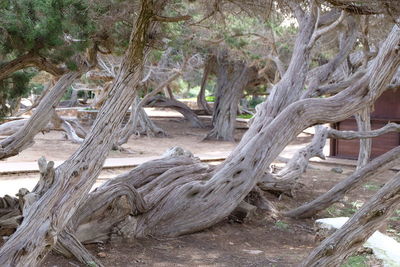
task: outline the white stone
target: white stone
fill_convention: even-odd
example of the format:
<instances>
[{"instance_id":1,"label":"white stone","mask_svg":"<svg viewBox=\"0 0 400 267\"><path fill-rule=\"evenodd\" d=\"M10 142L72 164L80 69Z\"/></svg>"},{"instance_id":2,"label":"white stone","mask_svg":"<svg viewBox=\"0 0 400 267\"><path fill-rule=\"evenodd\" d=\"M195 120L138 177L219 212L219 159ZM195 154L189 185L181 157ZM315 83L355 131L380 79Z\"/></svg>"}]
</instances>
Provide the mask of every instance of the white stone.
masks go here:
<instances>
[{"instance_id":1,"label":"white stone","mask_svg":"<svg viewBox=\"0 0 400 267\"><path fill-rule=\"evenodd\" d=\"M260 250L251 250L243 249L243 251L250 254L255 255L262 253L264 252Z\"/></svg>"},{"instance_id":2,"label":"white stone","mask_svg":"<svg viewBox=\"0 0 400 267\"><path fill-rule=\"evenodd\" d=\"M364 247L371 248L374 254L377 258L382 260L385 267L400 267L400 243L394 239L377 231L365 242ZM333 229L338 229L344 225L349 218L347 217L338 217L336 218L326 218L317 220L316 222L319 227L330 230Z\"/></svg>"}]
</instances>

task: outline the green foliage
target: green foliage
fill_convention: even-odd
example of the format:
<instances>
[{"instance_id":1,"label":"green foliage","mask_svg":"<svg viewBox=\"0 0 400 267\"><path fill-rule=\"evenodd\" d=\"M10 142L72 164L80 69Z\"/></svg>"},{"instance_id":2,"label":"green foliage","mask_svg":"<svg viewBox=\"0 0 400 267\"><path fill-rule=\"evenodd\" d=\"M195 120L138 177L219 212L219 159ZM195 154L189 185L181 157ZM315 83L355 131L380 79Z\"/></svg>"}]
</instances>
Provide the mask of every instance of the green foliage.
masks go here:
<instances>
[{"instance_id":1,"label":"green foliage","mask_svg":"<svg viewBox=\"0 0 400 267\"><path fill-rule=\"evenodd\" d=\"M275 223L275 227L285 231L289 229L289 224L283 221L278 221Z\"/></svg>"},{"instance_id":2,"label":"green foliage","mask_svg":"<svg viewBox=\"0 0 400 267\"><path fill-rule=\"evenodd\" d=\"M31 83L30 86L31 89L31 93L36 95L40 95L44 89L44 85L39 83Z\"/></svg>"},{"instance_id":3,"label":"green foliage","mask_svg":"<svg viewBox=\"0 0 400 267\"><path fill-rule=\"evenodd\" d=\"M348 203L340 204L343 207L339 207L339 204L336 204L331 206L325 210L333 217L350 217L354 215L357 211L363 204L363 202L358 200L355 201L350 203Z\"/></svg>"},{"instance_id":4,"label":"green foliage","mask_svg":"<svg viewBox=\"0 0 400 267\"><path fill-rule=\"evenodd\" d=\"M258 97L256 98L250 98L250 100L248 102L248 106L253 109L256 108L254 107L261 103L264 102L265 98L266 97Z\"/></svg>"},{"instance_id":5,"label":"green foliage","mask_svg":"<svg viewBox=\"0 0 400 267\"><path fill-rule=\"evenodd\" d=\"M366 256L364 255L356 255L358 256L353 256L349 257L345 263L340 266L342 267L366 267L368 266L367 262L368 260Z\"/></svg>"},{"instance_id":6,"label":"green foliage","mask_svg":"<svg viewBox=\"0 0 400 267\"><path fill-rule=\"evenodd\" d=\"M250 119L254 116L250 114L241 114L236 117L246 119Z\"/></svg>"},{"instance_id":7,"label":"green foliage","mask_svg":"<svg viewBox=\"0 0 400 267\"><path fill-rule=\"evenodd\" d=\"M0 81L0 119L11 114L8 113L12 110L13 106L17 104L17 98L27 96L30 91L32 87L29 83L30 79L34 76L36 72L30 69L16 72L9 77Z\"/></svg>"},{"instance_id":8,"label":"green foliage","mask_svg":"<svg viewBox=\"0 0 400 267\"><path fill-rule=\"evenodd\" d=\"M11 58L25 53L29 51L37 53L43 56L49 57L57 63L69 58L84 49L88 43L88 37L94 28L91 24L88 18L87 6L84 1L80 0L2 0L0 7L0 23L3 34L0 37L1 48L0 53Z\"/></svg>"},{"instance_id":9,"label":"green foliage","mask_svg":"<svg viewBox=\"0 0 400 267\"><path fill-rule=\"evenodd\" d=\"M206 96L205 99L207 102L215 102L215 96Z\"/></svg>"},{"instance_id":10,"label":"green foliage","mask_svg":"<svg viewBox=\"0 0 400 267\"><path fill-rule=\"evenodd\" d=\"M77 70L77 65L74 60L74 56L82 52L89 44L89 36L94 32L94 26L91 22L88 16L88 6L84 0L0 0L0 58L4 62L0 62L0 66L8 61L12 60L28 53L37 56L43 57L54 64L64 63L71 70ZM7 115L13 100L25 95L30 89L37 90L37 86L29 85L29 80L34 76L34 72L24 70L15 73L0 83L0 103L1 101L0 113L1 117Z\"/></svg>"},{"instance_id":11,"label":"green foliage","mask_svg":"<svg viewBox=\"0 0 400 267\"><path fill-rule=\"evenodd\" d=\"M368 183L364 185L363 184L363 188L365 188L367 190L376 191L380 189L382 187L373 183Z\"/></svg>"},{"instance_id":12,"label":"green foliage","mask_svg":"<svg viewBox=\"0 0 400 267\"><path fill-rule=\"evenodd\" d=\"M86 263L88 267L97 267L98 266L95 262L91 261Z\"/></svg>"}]
</instances>

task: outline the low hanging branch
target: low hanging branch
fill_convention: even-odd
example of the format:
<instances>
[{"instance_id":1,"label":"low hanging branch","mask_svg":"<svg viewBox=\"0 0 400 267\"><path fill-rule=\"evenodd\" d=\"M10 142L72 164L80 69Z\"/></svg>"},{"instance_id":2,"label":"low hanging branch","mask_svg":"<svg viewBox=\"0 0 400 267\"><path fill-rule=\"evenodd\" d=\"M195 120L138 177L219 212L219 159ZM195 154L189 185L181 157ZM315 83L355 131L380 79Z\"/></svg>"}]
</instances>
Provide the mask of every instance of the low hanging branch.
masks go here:
<instances>
[{"instance_id":1,"label":"low hanging branch","mask_svg":"<svg viewBox=\"0 0 400 267\"><path fill-rule=\"evenodd\" d=\"M330 266L338 266L349 256L362 246L367 239L392 215L400 202L400 172L382 188L353 215L346 224L329 237L324 240L318 247L314 249L306 259L299 265L305 267Z\"/></svg>"},{"instance_id":2,"label":"low hanging branch","mask_svg":"<svg viewBox=\"0 0 400 267\"><path fill-rule=\"evenodd\" d=\"M47 59L31 52L30 52L17 58L0 66L0 80L2 80L10 75L15 72L22 69L29 67L35 67L41 70L45 71L55 76L60 76L66 73L67 69L60 67L52 63Z\"/></svg>"},{"instance_id":3,"label":"low hanging branch","mask_svg":"<svg viewBox=\"0 0 400 267\"><path fill-rule=\"evenodd\" d=\"M203 123L195 113L187 106L183 103L174 99L170 99L160 96L155 96L150 99L149 99L147 104L146 105L146 106L153 107L167 107L175 110L179 112L183 115L186 120L190 122L192 127L200 128L204 128L204 124Z\"/></svg>"}]
</instances>

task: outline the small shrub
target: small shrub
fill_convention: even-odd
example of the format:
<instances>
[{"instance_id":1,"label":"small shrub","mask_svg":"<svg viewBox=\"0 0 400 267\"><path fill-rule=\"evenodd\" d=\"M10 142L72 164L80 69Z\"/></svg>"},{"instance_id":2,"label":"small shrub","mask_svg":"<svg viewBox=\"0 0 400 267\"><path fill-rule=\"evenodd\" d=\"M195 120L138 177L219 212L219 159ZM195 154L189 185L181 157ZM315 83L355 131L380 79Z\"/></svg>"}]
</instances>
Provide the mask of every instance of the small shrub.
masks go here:
<instances>
[{"instance_id":1,"label":"small shrub","mask_svg":"<svg viewBox=\"0 0 400 267\"><path fill-rule=\"evenodd\" d=\"M366 256L364 255L358 255L356 256L352 256L347 259L346 263L341 265L341 267L366 267L368 266L367 262L368 260Z\"/></svg>"}]
</instances>

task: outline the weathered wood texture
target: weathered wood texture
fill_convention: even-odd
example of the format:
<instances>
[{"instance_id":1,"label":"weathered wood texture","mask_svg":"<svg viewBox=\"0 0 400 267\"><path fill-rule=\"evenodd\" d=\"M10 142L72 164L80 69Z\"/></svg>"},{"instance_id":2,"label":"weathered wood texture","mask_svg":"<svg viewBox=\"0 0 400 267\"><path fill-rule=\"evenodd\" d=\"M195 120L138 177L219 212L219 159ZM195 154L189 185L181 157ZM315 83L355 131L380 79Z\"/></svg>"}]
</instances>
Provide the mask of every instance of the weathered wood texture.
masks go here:
<instances>
[{"instance_id":1,"label":"weathered wood texture","mask_svg":"<svg viewBox=\"0 0 400 267\"><path fill-rule=\"evenodd\" d=\"M19 70L29 67L36 67L36 68L47 72L55 76L59 76L65 74L67 70L59 67L50 62L49 60L41 56L31 52L29 52L11 61L1 65L0 70L0 80L4 79L13 73Z\"/></svg>"},{"instance_id":2,"label":"weathered wood texture","mask_svg":"<svg viewBox=\"0 0 400 267\"><path fill-rule=\"evenodd\" d=\"M188 106L181 102L174 99L168 99L164 97L160 96L155 96L151 98L147 102L146 106L153 107L157 107L170 108L175 110L182 114L186 120L190 122L192 127L200 128L204 128L204 124L203 123L196 114Z\"/></svg>"},{"instance_id":3,"label":"weathered wood texture","mask_svg":"<svg viewBox=\"0 0 400 267\"><path fill-rule=\"evenodd\" d=\"M386 170L400 163L400 146L399 146L373 160L366 165L357 169L354 173L344 180L337 184L328 191L312 201L290 211L285 213L286 216L297 218L305 218L313 216L318 212L325 209L334 203L343 198L345 194L370 178L380 174Z\"/></svg>"},{"instance_id":4,"label":"weathered wood texture","mask_svg":"<svg viewBox=\"0 0 400 267\"><path fill-rule=\"evenodd\" d=\"M212 122L213 128L207 135L205 139L214 139L228 141L234 141L234 134L237 112L238 114L238 106L244 90L252 80L254 80L257 76L257 72L256 67L248 66L246 62L236 61L229 60L229 56L226 50L219 53L219 54L216 60L216 70L217 80L214 109Z\"/></svg>"},{"instance_id":5,"label":"weathered wood texture","mask_svg":"<svg viewBox=\"0 0 400 267\"><path fill-rule=\"evenodd\" d=\"M33 139L36 134L43 129L44 129L50 120L54 110L54 108L58 103L67 89L75 79L82 75L82 71L75 72L72 72L62 75L52 89L46 94L29 120L15 133L0 142L0 158L5 158L16 155L27 147L33 144Z\"/></svg>"},{"instance_id":6,"label":"weathered wood texture","mask_svg":"<svg viewBox=\"0 0 400 267\"><path fill-rule=\"evenodd\" d=\"M400 202L400 173L394 177L369 200L349 219L349 221L329 237L324 240L318 247L314 249L308 257L304 260L300 266L308 267L319 266L340 266L344 259L349 256L362 246L367 239L392 215Z\"/></svg>"},{"instance_id":7,"label":"weathered wood texture","mask_svg":"<svg viewBox=\"0 0 400 267\"><path fill-rule=\"evenodd\" d=\"M357 169L358 169L364 166L369 162L371 154L372 146L372 140L370 139L360 139L360 146L359 153L357 161ZM366 132L371 131L371 130L370 107L366 107L358 113L355 116L357 124L358 131L361 132Z\"/></svg>"},{"instance_id":8,"label":"weathered wood texture","mask_svg":"<svg viewBox=\"0 0 400 267\"><path fill-rule=\"evenodd\" d=\"M0 266L36 266L47 253L56 244L57 236L64 228L94 183L101 169L107 155L115 141L116 133L115 129L118 127L135 96L135 90L131 90L139 83L145 58L149 50L146 46L150 31L154 28L156 23L152 21L153 14L161 9L166 1L158 1L142 0L141 5L141 10L136 21L136 26L130 37L130 43L121 66L121 70L117 77L109 97L103 105L95 122L90 132L81 146L72 156L55 170L55 177L50 188L38 201L34 202L27 212L21 225L0 250Z\"/></svg>"}]
</instances>

